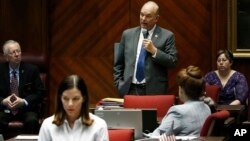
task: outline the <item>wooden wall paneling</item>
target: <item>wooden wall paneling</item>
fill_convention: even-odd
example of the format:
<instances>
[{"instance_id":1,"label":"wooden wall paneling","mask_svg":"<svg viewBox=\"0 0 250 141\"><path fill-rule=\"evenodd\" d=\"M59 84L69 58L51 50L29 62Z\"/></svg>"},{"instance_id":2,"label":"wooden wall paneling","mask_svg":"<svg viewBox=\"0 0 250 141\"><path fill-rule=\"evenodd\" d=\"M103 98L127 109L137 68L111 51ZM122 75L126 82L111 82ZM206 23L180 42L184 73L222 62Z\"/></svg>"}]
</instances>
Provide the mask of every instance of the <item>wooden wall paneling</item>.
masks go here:
<instances>
[{"instance_id":1,"label":"wooden wall paneling","mask_svg":"<svg viewBox=\"0 0 250 141\"><path fill-rule=\"evenodd\" d=\"M125 0L114 1L116 0L104 0L100 1L94 0L89 1L76 0L72 1L62 0L60 1L52 1L50 7L51 43L51 64L50 71L51 77L50 86L52 95L50 96L51 100L51 111L54 111L55 107L53 106L58 85L64 76L75 73L83 77L87 84L90 97L90 103L94 104L101 99L105 97L118 97L113 80L113 57L114 51L113 47L115 42L119 42L121 33L129 24L129 2Z\"/></svg>"},{"instance_id":2,"label":"wooden wall paneling","mask_svg":"<svg viewBox=\"0 0 250 141\"><path fill-rule=\"evenodd\" d=\"M3 1L0 1L0 31L2 31L2 29L4 26L3 22L1 22L5 19L3 18L4 16L4 5ZM0 34L0 38L1 42L0 43L2 43L3 38L3 34ZM0 54L2 57L2 51Z\"/></svg>"},{"instance_id":3,"label":"wooden wall paneling","mask_svg":"<svg viewBox=\"0 0 250 141\"><path fill-rule=\"evenodd\" d=\"M5 41L11 39L16 40L21 43L20 44L24 53L26 52L30 53L39 54L43 54L43 55L47 53L47 18L46 20L47 13L46 12L47 4L46 0L39 0L35 1L31 0L21 0L23 1L15 0L1 0L1 27L0 25L1 36L0 41L2 45Z\"/></svg>"},{"instance_id":4,"label":"wooden wall paneling","mask_svg":"<svg viewBox=\"0 0 250 141\"><path fill-rule=\"evenodd\" d=\"M213 0L212 3L212 38L211 57L211 64L212 64L209 70L209 71L217 69L216 60L216 55L218 50L227 48L227 21L227 6L228 0L220 0L222 1Z\"/></svg>"},{"instance_id":5,"label":"wooden wall paneling","mask_svg":"<svg viewBox=\"0 0 250 141\"><path fill-rule=\"evenodd\" d=\"M213 0L213 7L212 5L213 10L211 11L213 11L212 16L213 14L213 23L214 29L212 33L213 40L212 41L213 43L212 48L212 52L211 56L212 56L211 64L211 69L213 70L217 69L216 62L216 54L219 49L225 49L229 48L229 45L227 45L227 37L229 33L228 30L228 11L227 7L228 3L228 0L223 0L217 1L219 0ZM250 58L234 58L232 69L234 69L244 74L248 82L249 87L250 85L250 68L249 66Z\"/></svg>"},{"instance_id":6,"label":"wooden wall paneling","mask_svg":"<svg viewBox=\"0 0 250 141\"><path fill-rule=\"evenodd\" d=\"M47 14L48 14L47 10L48 6L47 0L35 0L37 1L31 0L0 0L0 38L1 48L5 41L10 39L15 40L19 42L22 49L22 54L23 58L26 62L33 63L38 61L36 60L40 60L44 61L44 65L35 64L41 66L43 72L48 72L47 67L49 63L48 47L48 20ZM0 62L4 61L3 60L2 52L1 50ZM31 60L30 58L37 58ZM49 88L47 85L46 87L48 90Z\"/></svg>"},{"instance_id":7,"label":"wooden wall paneling","mask_svg":"<svg viewBox=\"0 0 250 141\"><path fill-rule=\"evenodd\" d=\"M92 1L84 2L79 0L72 2L66 2L66 0L60 1L53 1L50 8L51 38L51 64L50 71L51 77L50 89L52 106L54 105L53 101L56 89L63 76L73 73L80 74L85 80L88 86L90 95L90 102L95 103L103 97L118 97L113 82L113 46L114 42L119 42L123 30L130 27L139 26L139 14L141 7L145 1L137 0L125 1L127 0L117 1L103 0L102 2ZM179 52L179 62L177 67L171 70L169 74L170 80L170 93L177 93L175 78L176 72L181 68L191 65L196 65L205 70L211 65L210 62L211 59L206 49L211 47L211 3L209 0L203 1L196 0L190 1L174 0L158 0L161 11L161 16L159 21L159 25L169 29L175 33L176 39L176 45ZM55 107L51 107L52 111Z\"/></svg>"},{"instance_id":8,"label":"wooden wall paneling","mask_svg":"<svg viewBox=\"0 0 250 141\"><path fill-rule=\"evenodd\" d=\"M85 80L89 88L90 98L90 102L94 103L104 97L116 97L117 95L113 82L113 46L114 42L119 42L123 30L127 28L139 25L139 15L140 9L145 1L141 0L119 1L112 1L108 0L98 1L82 1L78 0L73 2L64 0L58 1L53 0L50 6L51 44L50 71L51 77L50 89L52 105L54 104L54 98L58 84L64 76L73 73L80 74ZM189 0L185 1L181 0L155 0L160 6L160 14L159 25L172 31L175 35L179 58L178 66L170 70L169 77L170 88L168 92L177 94L177 88L175 80L176 73L182 68L191 65L198 65L205 73L215 68L214 60L215 56L215 51L220 48L226 48L226 38L227 34L226 25L226 9L225 5L226 0L219 1L213 0L214 1L206 0L202 1L198 0ZM249 69L244 68L245 72ZM53 112L53 105L51 108Z\"/></svg>"},{"instance_id":9,"label":"wooden wall paneling","mask_svg":"<svg viewBox=\"0 0 250 141\"><path fill-rule=\"evenodd\" d=\"M49 1L45 0L21 0L0 0L0 41L1 45L6 39L13 39L19 41L24 52L30 52L36 55L46 55L49 60L49 70L50 76L49 80L50 112L53 113L55 106L55 96L58 85L64 76L74 73L78 74L84 78L89 88L90 100L92 104L105 97L118 97L113 80L113 46L115 42L119 42L123 30L130 27L139 26L139 13L142 6L146 0L121 0L117 1L113 0L88 0L84 1L80 0L69 1L65 0L53 0ZM215 56L218 49L223 49L227 48L227 0L185 0L156 0L160 7L160 14L159 25L172 31L175 35L179 59L177 67L169 71L169 92L177 94L177 88L175 80L176 74L180 69L189 65L195 65L200 67L205 72L216 69ZM250 77L249 66L249 58L237 58L234 62L233 68L245 74L249 82Z\"/></svg>"}]
</instances>

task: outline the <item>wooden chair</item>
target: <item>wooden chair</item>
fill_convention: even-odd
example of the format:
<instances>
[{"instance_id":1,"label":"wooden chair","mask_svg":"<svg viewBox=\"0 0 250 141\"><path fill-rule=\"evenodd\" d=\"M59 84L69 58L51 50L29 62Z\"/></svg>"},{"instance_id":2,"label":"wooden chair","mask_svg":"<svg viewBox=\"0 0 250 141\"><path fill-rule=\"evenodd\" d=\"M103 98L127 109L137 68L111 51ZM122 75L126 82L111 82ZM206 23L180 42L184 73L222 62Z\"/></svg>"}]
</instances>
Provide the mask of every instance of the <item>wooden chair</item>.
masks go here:
<instances>
[{"instance_id":1,"label":"wooden chair","mask_svg":"<svg viewBox=\"0 0 250 141\"><path fill-rule=\"evenodd\" d=\"M125 95L124 98L124 108L153 108L157 109L157 118L162 119L166 114L170 107L174 105L175 104L176 96L171 94L172 95L139 95L141 96L133 95Z\"/></svg>"},{"instance_id":2,"label":"wooden chair","mask_svg":"<svg viewBox=\"0 0 250 141\"><path fill-rule=\"evenodd\" d=\"M132 129L109 129L108 131L109 137L109 141L134 141L134 130Z\"/></svg>"}]
</instances>

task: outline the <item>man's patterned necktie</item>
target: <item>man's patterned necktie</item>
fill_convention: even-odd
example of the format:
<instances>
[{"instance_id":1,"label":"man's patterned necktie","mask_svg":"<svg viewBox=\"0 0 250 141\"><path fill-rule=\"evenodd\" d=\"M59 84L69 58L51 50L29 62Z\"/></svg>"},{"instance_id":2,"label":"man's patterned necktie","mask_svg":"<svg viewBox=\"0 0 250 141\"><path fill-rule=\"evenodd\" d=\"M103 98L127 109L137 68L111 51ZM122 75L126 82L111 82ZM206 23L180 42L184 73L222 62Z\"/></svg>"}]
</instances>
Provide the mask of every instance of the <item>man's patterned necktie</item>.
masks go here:
<instances>
[{"instance_id":1,"label":"man's patterned necktie","mask_svg":"<svg viewBox=\"0 0 250 141\"><path fill-rule=\"evenodd\" d=\"M11 84L10 83L11 94L13 94L13 93L18 96L19 95L18 92L18 81L16 73L16 71L12 71ZM13 109L15 110L12 110L12 112L14 115L17 114L18 110L17 109ZM12 96L10 100L12 101L10 102L14 102L16 99L16 97Z\"/></svg>"}]
</instances>

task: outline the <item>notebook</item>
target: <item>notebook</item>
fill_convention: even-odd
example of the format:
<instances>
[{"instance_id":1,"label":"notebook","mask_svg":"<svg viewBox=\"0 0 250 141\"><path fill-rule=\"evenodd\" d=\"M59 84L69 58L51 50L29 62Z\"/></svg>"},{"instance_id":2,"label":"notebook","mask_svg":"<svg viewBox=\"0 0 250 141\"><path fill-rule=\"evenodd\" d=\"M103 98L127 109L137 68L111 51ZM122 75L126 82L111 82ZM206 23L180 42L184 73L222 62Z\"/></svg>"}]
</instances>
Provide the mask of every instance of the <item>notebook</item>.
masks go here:
<instances>
[{"instance_id":1,"label":"notebook","mask_svg":"<svg viewBox=\"0 0 250 141\"><path fill-rule=\"evenodd\" d=\"M122 128L133 128L135 132L134 135L135 135L135 139L138 139L143 137L143 132L147 130L152 132L158 125L157 124L157 116L156 109L106 109L102 110L95 110L95 115L96 115L105 120L109 129L115 128L113 129Z\"/></svg>"}]
</instances>

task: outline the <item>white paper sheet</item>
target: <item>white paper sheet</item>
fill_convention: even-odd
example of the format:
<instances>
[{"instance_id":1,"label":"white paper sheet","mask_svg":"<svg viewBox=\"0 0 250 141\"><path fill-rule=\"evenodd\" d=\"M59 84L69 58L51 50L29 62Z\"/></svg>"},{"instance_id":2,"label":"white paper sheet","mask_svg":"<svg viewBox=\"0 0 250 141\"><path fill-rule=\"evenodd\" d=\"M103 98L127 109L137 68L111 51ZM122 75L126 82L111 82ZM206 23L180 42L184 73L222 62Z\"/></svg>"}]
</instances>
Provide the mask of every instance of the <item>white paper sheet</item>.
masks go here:
<instances>
[{"instance_id":1,"label":"white paper sheet","mask_svg":"<svg viewBox=\"0 0 250 141\"><path fill-rule=\"evenodd\" d=\"M38 135L19 135L14 139L38 139Z\"/></svg>"}]
</instances>

